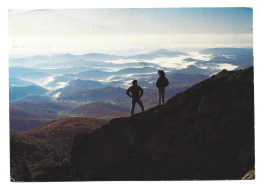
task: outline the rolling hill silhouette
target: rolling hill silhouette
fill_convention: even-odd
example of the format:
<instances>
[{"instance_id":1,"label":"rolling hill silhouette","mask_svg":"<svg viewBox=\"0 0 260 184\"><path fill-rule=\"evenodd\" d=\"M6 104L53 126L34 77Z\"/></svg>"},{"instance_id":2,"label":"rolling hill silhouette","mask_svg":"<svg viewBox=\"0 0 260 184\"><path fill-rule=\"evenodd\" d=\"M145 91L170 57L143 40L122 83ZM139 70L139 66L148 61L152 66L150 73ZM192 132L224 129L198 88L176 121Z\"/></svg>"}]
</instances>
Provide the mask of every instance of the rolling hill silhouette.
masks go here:
<instances>
[{"instance_id":1,"label":"rolling hill silhouette","mask_svg":"<svg viewBox=\"0 0 260 184\"><path fill-rule=\"evenodd\" d=\"M91 134L82 134L75 137L75 144L71 153L71 160L67 163L59 167L53 167L48 169L45 174L39 175L35 180L42 181L70 181L117 180L208 180L241 179L250 169L254 168L254 99L253 66L244 70L234 71L228 71L224 70L208 79L201 82L181 93L177 94L173 97L163 106L157 106L148 110L143 113L139 113L129 118L117 118L112 120L106 125L98 129Z\"/></svg>"}]
</instances>

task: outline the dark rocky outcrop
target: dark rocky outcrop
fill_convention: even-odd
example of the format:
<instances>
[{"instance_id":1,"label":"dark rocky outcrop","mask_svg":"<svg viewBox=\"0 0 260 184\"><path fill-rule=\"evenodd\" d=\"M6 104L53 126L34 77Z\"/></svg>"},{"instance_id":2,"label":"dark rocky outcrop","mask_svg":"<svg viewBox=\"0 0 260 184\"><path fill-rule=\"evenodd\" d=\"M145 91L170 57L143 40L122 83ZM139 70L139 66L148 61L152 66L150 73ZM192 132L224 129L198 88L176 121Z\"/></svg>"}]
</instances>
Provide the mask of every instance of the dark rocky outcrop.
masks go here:
<instances>
[{"instance_id":1,"label":"dark rocky outcrop","mask_svg":"<svg viewBox=\"0 0 260 184\"><path fill-rule=\"evenodd\" d=\"M75 144L71 153L71 159L70 163L63 167L63 174L55 174L55 172L50 172L38 178L41 180L64 180L65 175L67 180L195 180L205 180L240 179L250 170L254 167L254 98L253 75L253 66L244 70L236 71L228 71L224 70L218 74L193 86L184 92L177 94L172 98L163 106L157 106L148 110L143 113L139 113L129 118L119 118L111 120L110 123L93 132L92 135L82 134L75 138Z\"/></svg>"}]
</instances>

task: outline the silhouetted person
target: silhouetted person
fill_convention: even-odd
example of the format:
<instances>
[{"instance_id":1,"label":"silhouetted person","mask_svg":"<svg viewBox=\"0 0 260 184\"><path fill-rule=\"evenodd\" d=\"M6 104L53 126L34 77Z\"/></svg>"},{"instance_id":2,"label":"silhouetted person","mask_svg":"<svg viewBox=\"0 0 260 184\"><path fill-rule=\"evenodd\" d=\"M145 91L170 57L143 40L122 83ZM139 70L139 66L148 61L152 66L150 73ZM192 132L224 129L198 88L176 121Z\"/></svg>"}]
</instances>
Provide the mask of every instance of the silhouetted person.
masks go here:
<instances>
[{"instance_id":1,"label":"silhouetted person","mask_svg":"<svg viewBox=\"0 0 260 184\"><path fill-rule=\"evenodd\" d=\"M135 105L137 102L138 104L141 108L143 113L144 109L144 107L142 102L140 98L141 98L143 94L143 90L138 84L137 80L133 80L132 82L132 86L129 88L128 89L126 92L127 95L132 98L132 104L131 115L135 114L134 113Z\"/></svg>"},{"instance_id":2,"label":"silhouetted person","mask_svg":"<svg viewBox=\"0 0 260 184\"><path fill-rule=\"evenodd\" d=\"M165 76L165 72L162 70L158 70L158 73L159 77L156 83L156 87L158 88L158 102L160 106L162 101L163 106L165 103L164 97L165 91L165 86L166 88L169 84L169 83L168 79Z\"/></svg>"}]
</instances>

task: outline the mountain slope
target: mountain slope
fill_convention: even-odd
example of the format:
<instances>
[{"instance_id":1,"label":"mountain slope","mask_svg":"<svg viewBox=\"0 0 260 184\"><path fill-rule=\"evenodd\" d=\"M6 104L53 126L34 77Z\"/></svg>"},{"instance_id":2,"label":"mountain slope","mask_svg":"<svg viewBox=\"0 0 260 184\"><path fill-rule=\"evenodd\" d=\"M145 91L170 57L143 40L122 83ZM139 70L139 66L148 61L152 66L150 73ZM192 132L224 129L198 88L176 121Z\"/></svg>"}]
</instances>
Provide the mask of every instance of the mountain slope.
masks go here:
<instances>
[{"instance_id":1,"label":"mountain slope","mask_svg":"<svg viewBox=\"0 0 260 184\"><path fill-rule=\"evenodd\" d=\"M129 116L129 112L130 112L129 108L127 108L115 105L109 103L99 102L96 102L92 103L80 106L68 111L62 113L62 115L66 116L70 116L89 117L103 119L111 119L117 117Z\"/></svg>"},{"instance_id":2,"label":"mountain slope","mask_svg":"<svg viewBox=\"0 0 260 184\"><path fill-rule=\"evenodd\" d=\"M186 74L173 72L169 72L166 76L170 82L168 88L167 86L167 90L170 88L190 87L195 84L199 82L208 78L209 78L208 76L197 73L191 74ZM156 82L158 78L158 74L151 76L151 78L147 79L142 79L138 80L138 83L143 87L154 89L156 88Z\"/></svg>"},{"instance_id":3,"label":"mountain slope","mask_svg":"<svg viewBox=\"0 0 260 184\"><path fill-rule=\"evenodd\" d=\"M210 63L218 63L216 64L223 63L228 63L239 67L235 69L243 69L250 66L253 66L254 58L253 53L253 49L241 48L213 48L209 49L206 49L199 52L202 54L210 54L213 56L210 60Z\"/></svg>"},{"instance_id":4,"label":"mountain slope","mask_svg":"<svg viewBox=\"0 0 260 184\"><path fill-rule=\"evenodd\" d=\"M9 76L12 78L16 78L25 80L36 81L44 78L49 77L49 75L37 69L28 68L22 67L10 67L9 70Z\"/></svg>"},{"instance_id":5,"label":"mountain slope","mask_svg":"<svg viewBox=\"0 0 260 184\"><path fill-rule=\"evenodd\" d=\"M27 117L15 117L11 116L10 119L10 131L13 132L21 132L30 130L44 126L50 123L48 122L50 121L46 120L37 118Z\"/></svg>"},{"instance_id":6,"label":"mountain slope","mask_svg":"<svg viewBox=\"0 0 260 184\"><path fill-rule=\"evenodd\" d=\"M254 167L254 105L253 66L244 70L229 72L225 70L214 76L193 86L184 92L177 94L167 102L165 106L152 108L142 113L137 114L129 118L119 118L111 120L109 124L93 132L91 136L83 134L75 138L75 145L72 151L70 163L58 168L52 168L45 174L36 178L43 181L54 180L185 180L198 179L203 180L236 179L240 179L250 170ZM52 172L58 170L55 174Z\"/></svg>"},{"instance_id":7,"label":"mountain slope","mask_svg":"<svg viewBox=\"0 0 260 184\"><path fill-rule=\"evenodd\" d=\"M10 119L10 130L11 132L15 132L26 131L44 126L50 123L49 122L49 121L38 117L37 114L34 113L30 111L21 109L18 109L14 107L10 107L9 111Z\"/></svg>"},{"instance_id":8,"label":"mountain slope","mask_svg":"<svg viewBox=\"0 0 260 184\"><path fill-rule=\"evenodd\" d=\"M16 101L30 101L28 102L33 101L41 101L50 102L52 99L48 96L47 96L41 95L43 96L39 95L29 95L27 96L26 96L16 99Z\"/></svg>"},{"instance_id":9,"label":"mountain slope","mask_svg":"<svg viewBox=\"0 0 260 184\"><path fill-rule=\"evenodd\" d=\"M34 83L28 81L20 80L22 79L13 78L9 78L9 86L21 86L34 85Z\"/></svg>"},{"instance_id":10,"label":"mountain slope","mask_svg":"<svg viewBox=\"0 0 260 184\"><path fill-rule=\"evenodd\" d=\"M100 127L106 123L108 121L94 118L76 117L68 117L66 118L65 118L54 121L47 126L37 129L25 132L18 134L22 137L21 138L26 140L30 142L31 141L40 140L46 142L53 147L54 147L59 151L65 153L63 152L68 152L71 150L73 143L73 139L76 134L86 133L90 133L95 129Z\"/></svg>"},{"instance_id":11,"label":"mountain slope","mask_svg":"<svg viewBox=\"0 0 260 184\"><path fill-rule=\"evenodd\" d=\"M29 85L31 86L17 87L10 87L9 90L9 94L10 98L9 96L10 101L14 101L20 98L22 98L29 95L45 95L48 91L48 90L39 86L35 85Z\"/></svg>"},{"instance_id":12,"label":"mountain slope","mask_svg":"<svg viewBox=\"0 0 260 184\"><path fill-rule=\"evenodd\" d=\"M206 54L221 55L250 55L248 54L253 55L253 49L243 48L208 48L210 49L205 49L199 52L202 54Z\"/></svg>"},{"instance_id":13,"label":"mountain slope","mask_svg":"<svg viewBox=\"0 0 260 184\"><path fill-rule=\"evenodd\" d=\"M73 145L73 139L75 135L82 133L91 133L94 129L98 128L106 123L108 121L92 118L79 118L66 118L51 122L48 126L34 130L29 131L21 133L13 133L10 135L11 161L11 177L17 181L26 181L20 178L19 171L19 167L25 165L29 168L29 172L33 178L37 175L44 173L44 168L52 166L59 165L68 158L68 153L70 152Z\"/></svg>"},{"instance_id":14,"label":"mountain slope","mask_svg":"<svg viewBox=\"0 0 260 184\"><path fill-rule=\"evenodd\" d=\"M69 82L67 86L63 88L60 88L56 90L51 93L53 95L61 93L61 96L64 92L65 94L67 93L71 93L76 92L77 94L77 90L88 89L92 89L104 87L105 85L99 82L90 80L82 80L76 79L78 80L73 80Z\"/></svg>"},{"instance_id":15,"label":"mountain slope","mask_svg":"<svg viewBox=\"0 0 260 184\"><path fill-rule=\"evenodd\" d=\"M243 71L233 72L228 72L224 71L215 76L196 85L184 92L170 99L163 108L154 108L130 118L112 120L109 125L95 132L91 137L84 140L85 144L81 147L75 146L72 155L72 165L77 168L80 176L96 180L141 180L182 179L236 179L242 177L244 173L254 166L254 126L253 81L252 68ZM83 156L84 150L92 150ZM95 155L94 159L91 155ZM91 173L87 172L91 169ZM104 148L106 152L102 151Z\"/></svg>"},{"instance_id":16,"label":"mountain slope","mask_svg":"<svg viewBox=\"0 0 260 184\"><path fill-rule=\"evenodd\" d=\"M56 119L59 117L57 113L71 109L71 106L67 104L58 103L54 102L38 101L18 101L16 102L10 102L10 108L13 108L22 110L32 113L30 114L34 114L34 118L35 117L43 119Z\"/></svg>"},{"instance_id":17,"label":"mountain slope","mask_svg":"<svg viewBox=\"0 0 260 184\"><path fill-rule=\"evenodd\" d=\"M113 87L109 86L107 87L95 89L81 89L70 92L68 92L60 93L59 97L56 99L64 101L65 100L82 102L86 102L90 103L95 102L101 102L110 103L126 107L128 108L131 107L131 98L129 98L126 94L126 89L118 87ZM142 101L145 107L145 109L152 107L156 104L157 104L158 99L157 98L157 90L155 89L144 89L144 94L142 97ZM171 97L177 93L181 92L188 88L187 86L183 87L174 86L177 88L170 89L172 88L167 88L165 94L165 98L168 98L167 99ZM145 82L141 81L140 80L140 84L145 84ZM51 95L55 95L55 92L54 94ZM170 84L173 85L175 84Z\"/></svg>"}]
</instances>

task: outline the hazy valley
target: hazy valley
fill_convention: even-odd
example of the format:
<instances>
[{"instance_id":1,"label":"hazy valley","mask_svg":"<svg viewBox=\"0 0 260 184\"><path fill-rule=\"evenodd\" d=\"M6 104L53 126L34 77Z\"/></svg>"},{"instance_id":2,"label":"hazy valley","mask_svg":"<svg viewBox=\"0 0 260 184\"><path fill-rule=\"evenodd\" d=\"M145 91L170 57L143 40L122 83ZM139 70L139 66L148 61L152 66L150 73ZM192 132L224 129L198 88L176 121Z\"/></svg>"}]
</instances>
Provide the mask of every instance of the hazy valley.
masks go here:
<instances>
[{"instance_id":1,"label":"hazy valley","mask_svg":"<svg viewBox=\"0 0 260 184\"><path fill-rule=\"evenodd\" d=\"M18 175L21 167L26 167L32 180L40 174L47 173L49 167L62 165L70 160L70 153L74 144L73 140L76 135L84 133L89 136L93 130L107 124L109 120L116 118L130 118L131 99L125 93L127 88L131 86L131 81L137 79L139 84L144 90L143 101L145 109L149 111L157 105L157 90L155 84L158 77L157 73L158 69L163 69L170 83L166 90L166 99L170 99L174 96L183 92L198 83L208 79L224 69L233 70L238 70L253 66L253 50L244 48L213 48L195 52L189 52L171 51L163 49L138 55L124 56L96 53L81 55L73 55L69 54L49 56L37 56L25 58L9 58L9 83L11 150L11 159L12 175L20 179L27 173ZM28 152L34 152L29 156L23 156ZM140 112L140 108L136 106L136 112ZM74 155L81 154L74 151ZM95 175L88 175L95 179ZM77 140L79 145L81 140ZM120 170L120 166L115 169Z\"/></svg>"}]
</instances>

